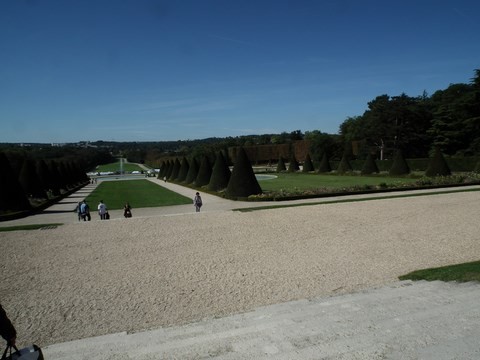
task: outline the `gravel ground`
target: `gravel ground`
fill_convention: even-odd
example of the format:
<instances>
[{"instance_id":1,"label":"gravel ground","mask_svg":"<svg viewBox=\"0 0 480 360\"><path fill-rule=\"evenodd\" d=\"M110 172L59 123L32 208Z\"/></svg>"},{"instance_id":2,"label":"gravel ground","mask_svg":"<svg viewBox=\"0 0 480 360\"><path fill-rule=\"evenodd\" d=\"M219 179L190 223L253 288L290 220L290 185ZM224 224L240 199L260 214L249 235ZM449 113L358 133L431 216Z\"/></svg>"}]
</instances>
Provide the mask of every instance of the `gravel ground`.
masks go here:
<instances>
[{"instance_id":1,"label":"gravel ground","mask_svg":"<svg viewBox=\"0 0 480 360\"><path fill-rule=\"evenodd\" d=\"M0 233L0 249L2 253L0 299L18 330L20 347L34 342L42 346L77 339L124 331L133 332L156 327L188 323L201 319L248 311L263 305L348 292L396 281L398 276L417 269L477 260L480 256L480 245L477 222L480 211L480 192L462 193L285 208L244 213L230 211L72 223L52 229Z\"/></svg>"}]
</instances>

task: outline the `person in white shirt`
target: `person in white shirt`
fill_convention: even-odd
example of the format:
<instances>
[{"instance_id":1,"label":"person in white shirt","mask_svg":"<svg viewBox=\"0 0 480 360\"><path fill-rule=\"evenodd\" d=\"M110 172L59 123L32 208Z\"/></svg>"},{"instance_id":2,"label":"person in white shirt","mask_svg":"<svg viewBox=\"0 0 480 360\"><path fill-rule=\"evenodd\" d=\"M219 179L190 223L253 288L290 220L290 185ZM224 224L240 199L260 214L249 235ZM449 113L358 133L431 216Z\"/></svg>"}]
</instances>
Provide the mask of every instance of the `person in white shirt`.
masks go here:
<instances>
[{"instance_id":1,"label":"person in white shirt","mask_svg":"<svg viewBox=\"0 0 480 360\"><path fill-rule=\"evenodd\" d=\"M104 205L103 200L101 200L98 206L98 212L101 220L105 220L107 215L107 208L105 204Z\"/></svg>"}]
</instances>

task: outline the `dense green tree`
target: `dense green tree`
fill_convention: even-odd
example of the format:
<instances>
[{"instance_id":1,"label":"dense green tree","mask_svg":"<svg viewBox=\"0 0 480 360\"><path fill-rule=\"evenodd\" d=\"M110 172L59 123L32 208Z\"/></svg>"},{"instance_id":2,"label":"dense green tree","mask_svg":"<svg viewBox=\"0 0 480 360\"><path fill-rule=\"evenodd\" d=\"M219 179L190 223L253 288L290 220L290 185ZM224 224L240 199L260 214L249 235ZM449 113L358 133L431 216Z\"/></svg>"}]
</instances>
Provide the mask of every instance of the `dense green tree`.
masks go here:
<instances>
[{"instance_id":1,"label":"dense green tree","mask_svg":"<svg viewBox=\"0 0 480 360\"><path fill-rule=\"evenodd\" d=\"M243 197L247 197L251 195L256 195L262 193L261 187L258 183L247 155L244 149L240 148L237 152L237 156L234 165L230 180L225 193L227 197L234 198Z\"/></svg>"},{"instance_id":2,"label":"dense green tree","mask_svg":"<svg viewBox=\"0 0 480 360\"><path fill-rule=\"evenodd\" d=\"M229 168L221 151L217 153L217 156L213 168L211 178L210 176L210 181L208 185L208 189L214 191L220 191L226 188L231 177L231 173Z\"/></svg>"}]
</instances>

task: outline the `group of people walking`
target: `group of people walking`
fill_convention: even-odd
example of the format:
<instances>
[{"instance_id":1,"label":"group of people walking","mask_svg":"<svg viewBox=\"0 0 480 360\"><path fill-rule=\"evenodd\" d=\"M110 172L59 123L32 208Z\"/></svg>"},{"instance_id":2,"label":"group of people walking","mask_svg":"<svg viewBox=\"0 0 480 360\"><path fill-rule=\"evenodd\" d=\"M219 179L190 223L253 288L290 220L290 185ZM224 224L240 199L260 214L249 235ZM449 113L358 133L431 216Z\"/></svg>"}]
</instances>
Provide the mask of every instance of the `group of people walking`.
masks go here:
<instances>
[{"instance_id":1,"label":"group of people walking","mask_svg":"<svg viewBox=\"0 0 480 360\"><path fill-rule=\"evenodd\" d=\"M78 217L78 221L90 221L91 219L90 208L85 199L84 201L78 203L77 209ZM100 220L106 220L111 219L106 204L101 199L97 207L98 215L99 213ZM199 193L200 192L196 192L193 202L196 212L200 212L200 210L203 204L202 199ZM132 217L131 205L127 202L124 206L123 211L124 218L128 218Z\"/></svg>"},{"instance_id":2,"label":"group of people walking","mask_svg":"<svg viewBox=\"0 0 480 360\"><path fill-rule=\"evenodd\" d=\"M89 206L85 200L78 203L77 210L78 216L78 220L89 221L91 220L90 210ZM97 210L101 221L102 220L106 220L110 219L110 215L107 206L101 199L98 205ZM124 218L128 218L132 217L131 205L127 202L124 206L123 211L124 209Z\"/></svg>"}]
</instances>

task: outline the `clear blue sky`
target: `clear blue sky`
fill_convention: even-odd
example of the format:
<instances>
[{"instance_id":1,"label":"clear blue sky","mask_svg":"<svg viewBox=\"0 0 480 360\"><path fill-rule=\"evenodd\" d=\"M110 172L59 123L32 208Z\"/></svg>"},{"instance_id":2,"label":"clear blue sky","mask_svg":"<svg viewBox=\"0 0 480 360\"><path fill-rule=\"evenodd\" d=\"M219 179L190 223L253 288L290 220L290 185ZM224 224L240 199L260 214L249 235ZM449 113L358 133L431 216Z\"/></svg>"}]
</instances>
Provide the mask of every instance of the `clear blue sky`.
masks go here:
<instances>
[{"instance_id":1,"label":"clear blue sky","mask_svg":"<svg viewBox=\"0 0 480 360\"><path fill-rule=\"evenodd\" d=\"M372 0L287 0L256 1L212 0L175 1L157 0L0 0L0 142L72 142L84 140L143 141L180 140L313 130L335 134L346 117L360 115L367 109L367 102L382 94L418 96L425 90L430 94L453 83L468 83L480 65L480 0L435 1L425 0L382 1Z\"/></svg>"}]
</instances>

